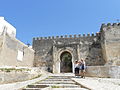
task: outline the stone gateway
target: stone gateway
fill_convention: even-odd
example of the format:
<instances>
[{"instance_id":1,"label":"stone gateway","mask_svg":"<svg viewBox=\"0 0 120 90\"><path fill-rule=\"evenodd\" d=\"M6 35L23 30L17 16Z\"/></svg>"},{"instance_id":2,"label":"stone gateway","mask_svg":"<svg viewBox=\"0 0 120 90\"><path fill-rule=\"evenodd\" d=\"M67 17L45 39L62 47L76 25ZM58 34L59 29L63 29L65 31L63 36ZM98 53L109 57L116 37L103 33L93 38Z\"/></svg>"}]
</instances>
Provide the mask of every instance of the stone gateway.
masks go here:
<instances>
[{"instance_id":1,"label":"stone gateway","mask_svg":"<svg viewBox=\"0 0 120 90\"><path fill-rule=\"evenodd\" d=\"M95 34L89 35L91 34L84 35L86 34L80 35L72 35L66 36L68 35L63 36L49 37L37 37L33 38L33 48L35 51L34 62L34 66L40 67L43 69L50 71L54 73L60 73L73 72L74 74L74 64L75 60L79 60L82 58L86 60L87 67L88 66L95 66L114 65L120 65L120 24L116 24L115 22L112 26L109 22L107 25L103 24L102 25L99 32Z\"/></svg>"}]
</instances>

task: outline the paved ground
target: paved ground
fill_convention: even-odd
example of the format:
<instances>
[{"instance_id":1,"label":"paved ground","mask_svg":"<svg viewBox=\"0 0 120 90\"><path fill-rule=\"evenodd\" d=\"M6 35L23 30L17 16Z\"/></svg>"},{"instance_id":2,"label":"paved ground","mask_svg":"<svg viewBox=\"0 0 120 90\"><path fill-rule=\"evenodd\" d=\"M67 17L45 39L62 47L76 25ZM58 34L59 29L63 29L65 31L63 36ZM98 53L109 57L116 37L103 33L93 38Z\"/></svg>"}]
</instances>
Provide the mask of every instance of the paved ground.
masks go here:
<instances>
[{"instance_id":1,"label":"paved ground","mask_svg":"<svg viewBox=\"0 0 120 90\"><path fill-rule=\"evenodd\" d=\"M74 80L84 86L87 87L92 90L120 90L120 79L104 78L99 78L89 77L84 78L86 79L78 78L71 78Z\"/></svg>"},{"instance_id":2,"label":"paved ground","mask_svg":"<svg viewBox=\"0 0 120 90\"><path fill-rule=\"evenodd\" d=\"M45 79L52 75L55 77L56 76L72 76L71 79L80 84L80 87L81 88L76 88L76 90L86 90L86 89L81 87L82 86L89 88L88 90L90 89L91 90L120 90L120 79L106 78L102 78L88 77L84 78L86 79L73 77L75 75L73 74L67 73L69 74L53 74L55 75L51 74L47 74L42 76L42 77L32 80L21 82L14 83L10 84L6 84L0 85L0 90L21 90L18 88L21 88L27 86L29 84L30 86L30 84L38 82L42 80L47 80L40 83L43 84L41 83L46 83L47 85L47 81L49 83L51 79L51 78L47 79ZM70 80L67 81L67 78L65 82L65 78L64 77L64 82L62 78L61 81L60 83L59 81L60 79L57 79L57 81L55 81L56 78L53 79L55 80L52 79L53 83L52 81L53 84L55 82L60 84L61 83L62 86L62 82L64 85L66 81L66 83L74 83L70 86L74 85L73 86L75 85L74 82L73 82ZM52 88L45 88L41 90L75 90L69 87L65 89L66 88L56 88L58 87L54 88L50 89Z\"/></svg>"}]
</instances>

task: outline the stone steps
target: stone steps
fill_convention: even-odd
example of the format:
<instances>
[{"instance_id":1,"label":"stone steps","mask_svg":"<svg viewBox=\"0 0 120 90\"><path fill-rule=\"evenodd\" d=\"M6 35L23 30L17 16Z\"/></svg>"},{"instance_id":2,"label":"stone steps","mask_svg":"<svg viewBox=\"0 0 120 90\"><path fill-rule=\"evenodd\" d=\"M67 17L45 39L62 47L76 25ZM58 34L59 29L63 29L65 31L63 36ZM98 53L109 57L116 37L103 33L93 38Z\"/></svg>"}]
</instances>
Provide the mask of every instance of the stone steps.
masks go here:
<instances>
[{"instance_id":1,"label":"stone steps","mask_svg":"<svg viewBox=\"0 0 120 90\"><path fill-rule=\"evenodd\" d=\"M71 77L64 77L66 78L62 77L57 77L59 78L55 77L49 77L49 79L69 79Z\"/></svg>"},{"instance_id":2,"label":"stone steps","mask_svg":"<svg viewBox=\"0 0 120 90\"><path fill-rule=\"evenodd\" d=\"M53 75L49 76L49 77L53 77L57 78L62 77L62 78L71 77L69 76L60 76L56 75L58 76L51 76Z\"/></svg>"},{"instance_id":3,"label":"stone steps","mask_svg":"<svg viewBox=\"0 0 120 90\"><path fill-rule=\"evenodd\" d=\"M82 87L71 79L72 78L74 77L72 76L49 76L49 77L41 81L37 82L34 84L28 85L27 88L23 89L24 90L39 90L46 89L47 90L47 89L45 88L51 88L49 89L48 90L51 90L88 90L84 88L80 88Z\"/></svg>"},{"instance_id":4,"label":"stone steps","mask_svg":"<svg viewBox=\"0 0 120 90\"><path fill-rule=\"evenodd\" d=\"M65 88L80 88L80 86L79 85L69 84L34 84L32 85L28 85L29 88L46 88L42 86L45 86L46 85L46 87L54 87Z\"/></svg>"},{"instance_id":5,"label":"stone steps","mask_svg":"<svg viewBox=\"0 0 120 90\"><path fill-rule=\"evenodd\" d=\"M50 89L50 90L89 90L84 88L52 88L52 89ZM49 89L48 90L49 90Z\"/></svg>"},{"instance_id":6,"label":"stone steps","mask_svg":"<svg viewBox=\"0 0 120 90\"><path fill-rule=\"evenodd\" d=\"M24 88L26 89L21 89L24 90L42 90L44 88Z\"/></svg>"},{"instance_id":7,"label":"stone steps","mask_svg":"<svg viewBox=\"0 0 120 90\"><path fill-rule=\"evenodd\" d=\"M37 83L39 84L75 84L75 82L69 81L44 81L42 82Z\"/></svg>"},{"instance_id":8,"label":"stone steps","mask_svg":"<svg viewBox=\"0 0 120 90\"><path fill-rule=\"evenodd\" d=\"M73 81L69 79L46 79L48 80L44 80L47 81Z\"/></svg>"},{"instance_id":9,"label":"stone steps","mask_svg":"<svg viewBox=\"0 0 120 90\"><path fill-rule=\"evenodd\" d=\"M81 88L47 88L44 90L87 90L89 89ZM24 88L26 89L21 89L24 90L43 90L45 88Z\"/></svg>"},{"instance_id":10,"label":"stone steps","mask_svg":"<svg viewBox=\"0 0 120 90\"><path fill-rule=\"evenodd\" d=\"M33 84L26 86L29 88L44 88L49 87L49 83L48 85L46 84Z\"/></svg>"}]
</instances>

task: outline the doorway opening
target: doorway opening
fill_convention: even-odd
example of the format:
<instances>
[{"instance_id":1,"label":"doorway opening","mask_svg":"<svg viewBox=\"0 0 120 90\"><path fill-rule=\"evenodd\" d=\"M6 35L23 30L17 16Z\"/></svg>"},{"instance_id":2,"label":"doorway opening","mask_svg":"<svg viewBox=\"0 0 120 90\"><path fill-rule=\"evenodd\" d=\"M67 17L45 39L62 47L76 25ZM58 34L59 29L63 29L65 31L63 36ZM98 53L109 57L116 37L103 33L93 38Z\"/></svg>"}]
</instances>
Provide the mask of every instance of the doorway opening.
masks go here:
<instances>
[{"instance_id":1,"label":"doorway opening","mask_svg":"<svg viewBox=\"0 0 120 90\"><path fill-rule=\"evenodd\" d=\"M60 56L60 61L61 59L60 66L60 72L63 73L68 73L72 72L72 55L68 52L67 51L63 52Z\"/></svg>"}]
</instances>

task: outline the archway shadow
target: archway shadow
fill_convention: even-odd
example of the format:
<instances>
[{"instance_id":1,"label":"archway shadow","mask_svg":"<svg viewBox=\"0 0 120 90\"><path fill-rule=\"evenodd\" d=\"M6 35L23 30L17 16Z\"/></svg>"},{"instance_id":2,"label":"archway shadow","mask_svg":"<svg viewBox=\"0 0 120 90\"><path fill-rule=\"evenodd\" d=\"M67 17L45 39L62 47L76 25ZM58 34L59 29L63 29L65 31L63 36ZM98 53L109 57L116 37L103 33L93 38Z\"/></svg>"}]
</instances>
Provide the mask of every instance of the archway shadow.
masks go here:
<instances>
[{"instance_id":1,"label":"archway shadow","mask_svg":"<svg viewBox=\"0 0 120 90\"><path fill-rule=\"evenodd\" d=\"M63 52L60 56L60 61L61 59L60 66L60 72L63 73L71 73L72 71L72 55L68 52L67 51Z\"/></svg>"}]
</instances>

